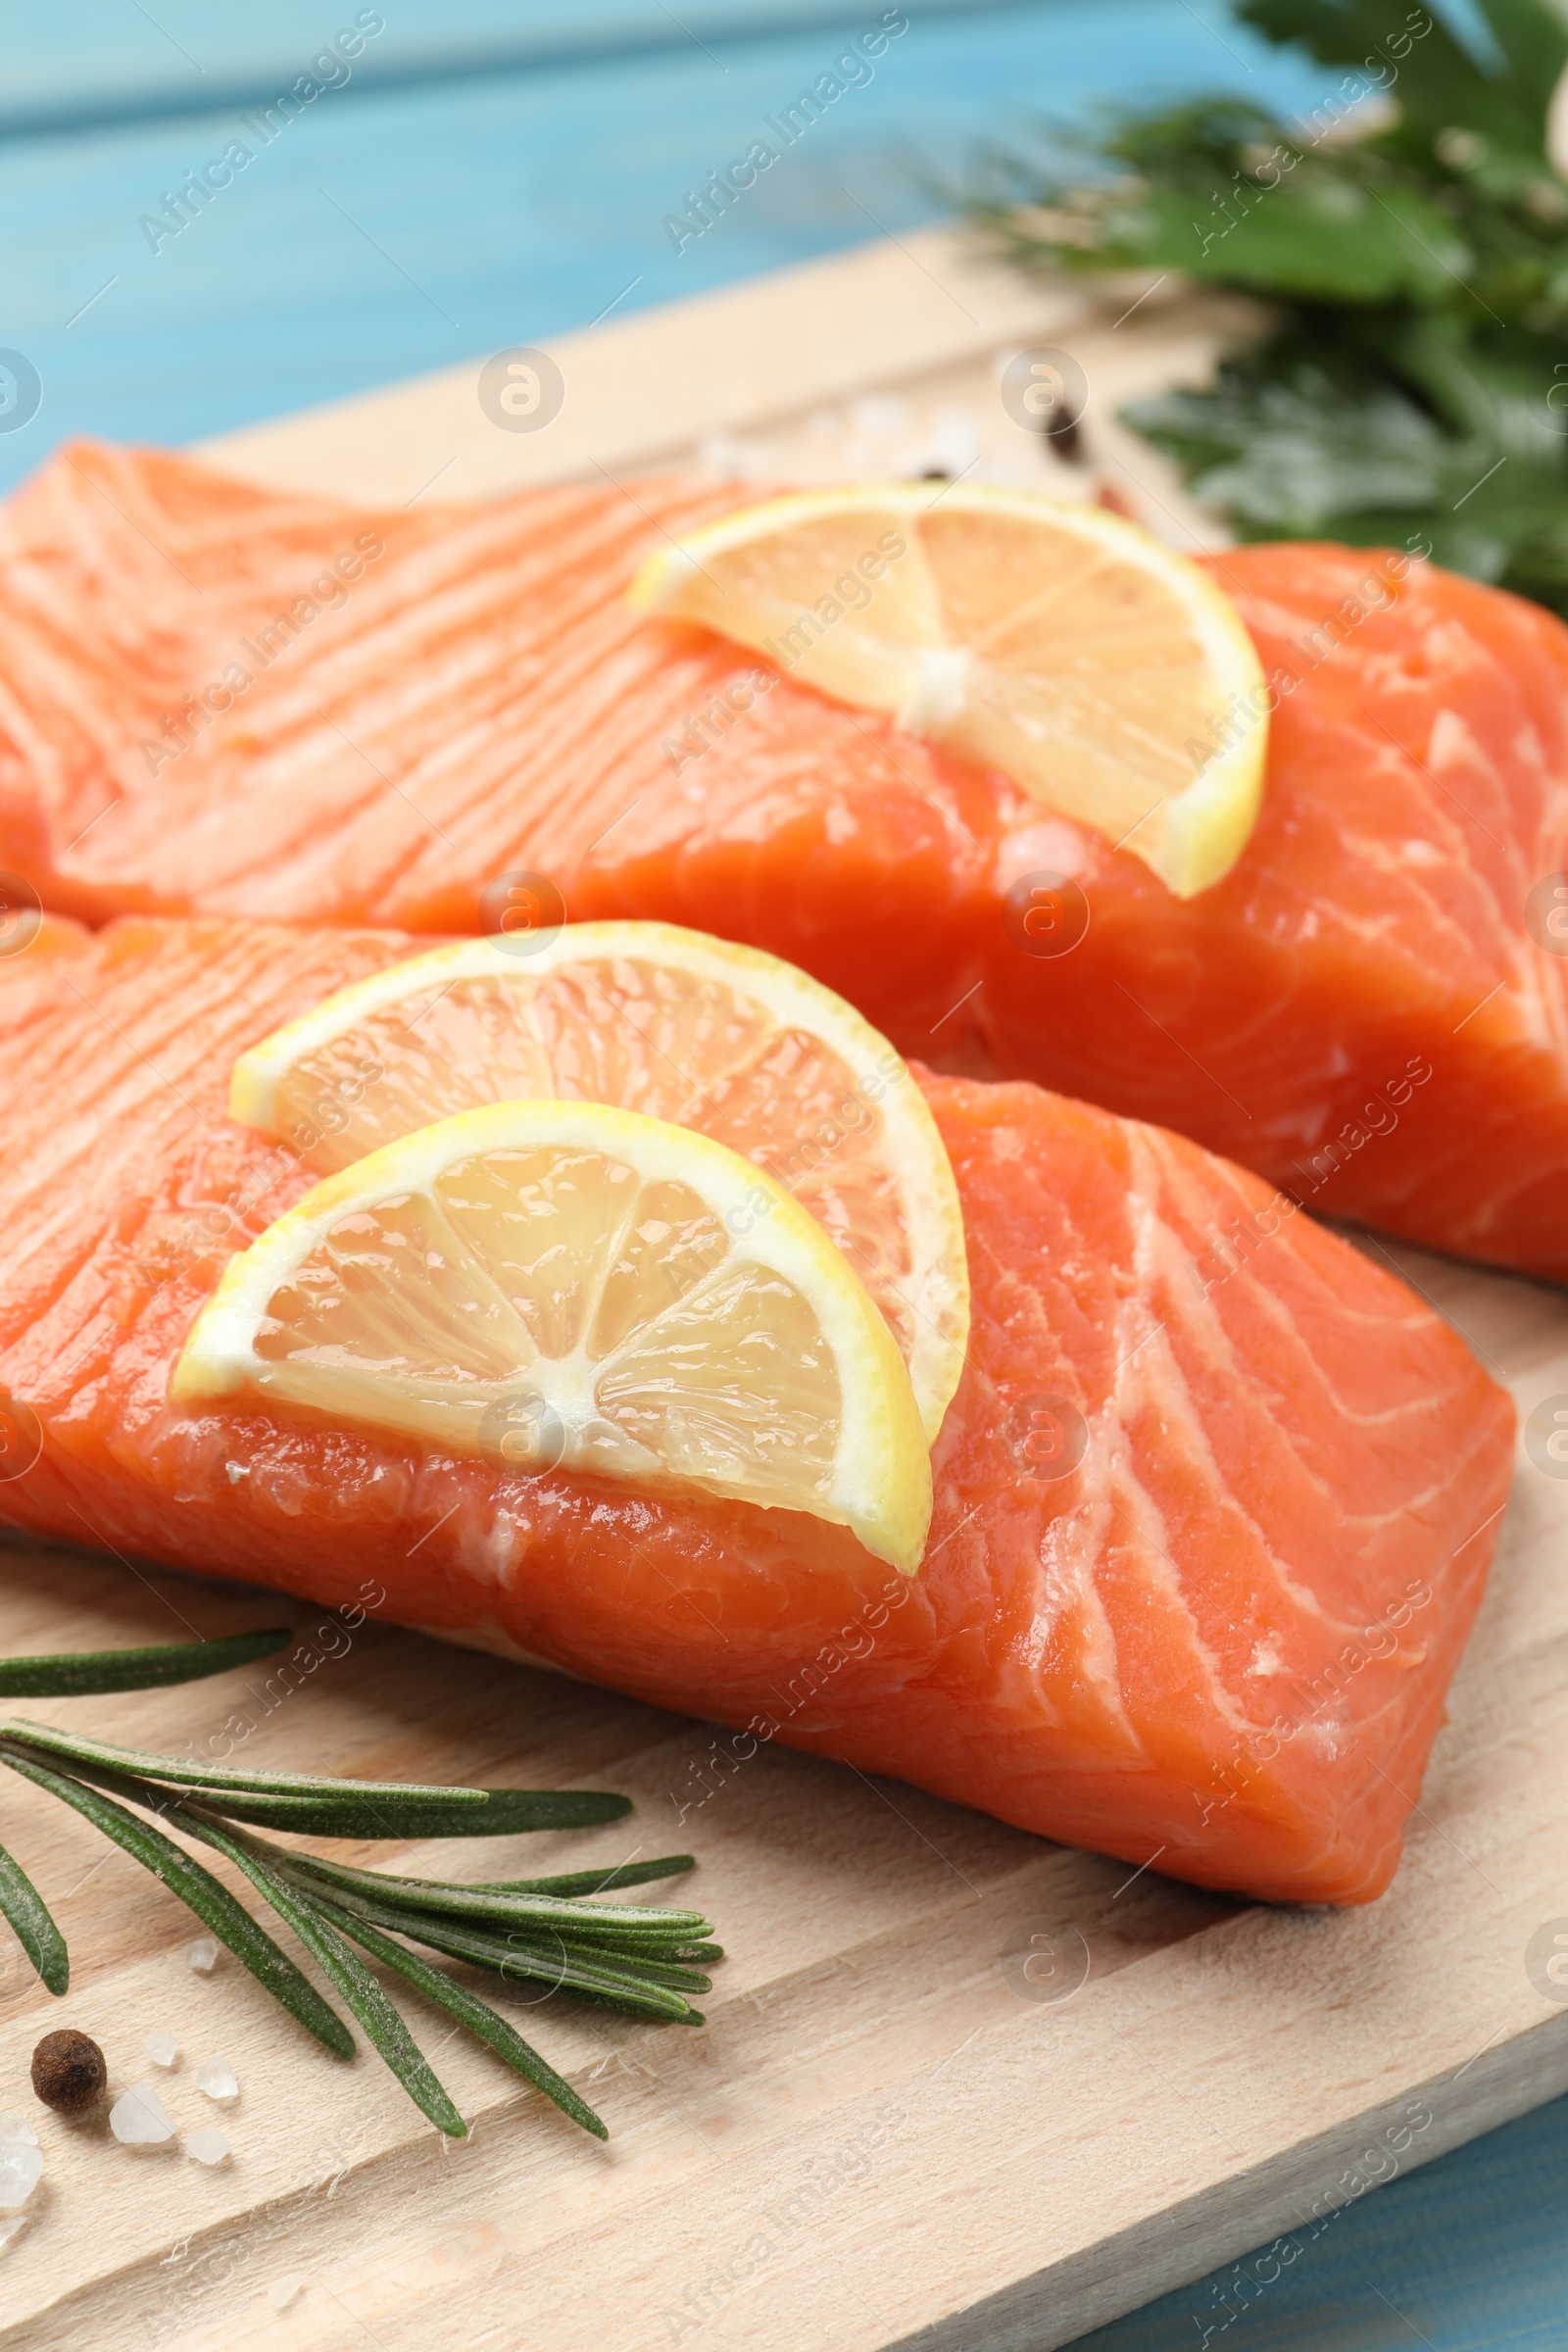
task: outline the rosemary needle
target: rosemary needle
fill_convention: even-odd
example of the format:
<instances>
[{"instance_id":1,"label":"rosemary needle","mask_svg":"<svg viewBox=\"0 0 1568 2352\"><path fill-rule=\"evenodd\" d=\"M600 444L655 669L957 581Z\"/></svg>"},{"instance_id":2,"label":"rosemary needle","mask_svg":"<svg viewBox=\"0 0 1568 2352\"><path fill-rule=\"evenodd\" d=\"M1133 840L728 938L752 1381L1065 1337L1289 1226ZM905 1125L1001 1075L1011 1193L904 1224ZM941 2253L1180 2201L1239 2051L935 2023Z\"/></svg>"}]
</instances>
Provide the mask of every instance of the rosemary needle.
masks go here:
<instances>
[{"instance_id":1,"label":"rosemary needle","mask_svg":"<svg viewBox=\"0 0 1568 2352\"><path fill-rule=\"evenodd\" d=\"M693 1855L676 1855L613 1866L607 1869L582 1871L529 1879L483 1883L480 1890L492 1892L533 1892L587 1896L683 1874L696 1867Z\"/></svg>"},{"instance_id":2,"label":"rosemary needle","mask_svg":"<svg viewBox=\"0 0 1568 2352\"><path fill-rule=\"evenodd\" d=\"M226 1818L305 1836L376 1838L440 1838L494 1836L596 1826L625 1817L631 1808L628 1798L607 1792L583 1790L549 1791L502 1788L476 1791L485 1801L437 1805L424 1798L405 1803L398 1792L371 1783L339 1784L355 1793L327 1798L257 1791L224 1793L221 1807Z\"/></svg>"},{"instance_id":3,"label":"rosemary needle","mask_svg":"<svg viewBox=\"0 0 1568 2352\"><path fill-rule=\"evenodd\" d=\"M305 1836L377 1839L493 1836L597 1825L623 1817L631 1805L626 1797L594 1791L479 1790L483 1804L464 1803L448 1809L421 1799L406 1804L395 1789L376 1783L341 1783L350 1795L301 1796L261 1790L222 1792L214 1799L225 1819ZM74 1776L124 1794L141 1788L155 1788L168 1802L193 1790L193 1783L162 1769L174 1760L121 1750L130 1762L122 1769L74 1755L70 1765ZM14 1727L0 1727L0 1739L27 1749L37 1744Z\"/></svg>"},{"instance_id":4,"label":"rosemary needle","mask_svg":"<svg viewBox=\"0 0 1568 2352\"><path fill-rule=\"evenodd\" d=\"M602 2140L610 2135L601 2118L511 2026L478 1997L376 1929L320 1898L315 1908L345 1936L353 1938L382 1964L395 1970L419 1991L485 2040L507 2063L554 2101L569 2118Z\"/></svg>"},{"instance_id":5,"label":"rosemary needle","mask_svg":"<svg viewBox=\"0 0 1568 2352\"><path fill-rule=\"evenodd\" d=\"M290 1629L272 1629L204 1642L104 1651L0 1658L0 1698L72 1696L172 1686L216 1675L273 1653L294 1639Z\"/></svg>"},{"instance_id":6,"label":"rosemary needle","mask_svg":"<svg viewBox=\"0 0 1568 2352\"><path fill-rule=\"evenodd\" d=\"M708 1924L700 1913L644 1906L592 1906L563 1898L375 1873L314 1857L289 1854L289 1871L325 1884L328 1894L335 1888L410 1911L466 1914L478 1924L553 1927L574 1932L584 1927L614 1937L662 1940L704 1933Z\"/></svg>"},{"instance_id":7,"label":"rosemary needle","mask_svg":"<svg viewBox=\"0 0 1568 2352\"><path fill-rule=\"evenodd\" d=\"M29 1879L9 1853L0 1847L0 1906L33 1967L51 1994L64 1995L69 1988L70 1967L66 1941Z\"/></svg>"},{"instance_id":8,"label":"rosemary needle","mask_svg":"<svg viewBox=\"0 0 1568 2352\"><path fill-rule=\"evenodd\" d=\"M570 1993L593 1994L634 2014L683 2023L692 2010L681 1992L662 1985L639 1968L614 1966L597 1955L591 1957L575 1952L559 1933L547 1938L502 1937L477 1932L455 1921L397 1911L356 1897L340 1896L337 1904L355 1917L456 1958L473 1960L506 1980L525 1978Z\"/></svg>"},{"instance_id":9,"label":"rosemary needle","mask_svg":"<svg viewBox=\"0 0 1568 2352\"><path fill-rule=\"evenodd\" d=\"M19 1719L0 1721L0 1740L16 1740L73 1762L97 1763L184 1788L220 1791L255 1791L327 1799L365 1799L376 1793L405 1806L435 1805L452 1810L485 1803L486 1791L476 1788L420 1784L368 1784L315 1775L246 1772L145 1751L129 1750Z\"/></svg>"}]
</instances>

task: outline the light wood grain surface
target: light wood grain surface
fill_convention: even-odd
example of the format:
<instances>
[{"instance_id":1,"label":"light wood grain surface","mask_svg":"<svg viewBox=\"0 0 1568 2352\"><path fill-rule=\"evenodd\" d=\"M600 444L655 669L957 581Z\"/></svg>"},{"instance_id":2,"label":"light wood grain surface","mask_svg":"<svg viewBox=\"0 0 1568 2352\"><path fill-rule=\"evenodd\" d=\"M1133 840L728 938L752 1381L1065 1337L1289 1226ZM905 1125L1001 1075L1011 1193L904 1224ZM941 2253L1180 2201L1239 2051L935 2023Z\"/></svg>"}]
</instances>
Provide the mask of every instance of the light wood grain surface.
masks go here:
<instances>
[{"instance_id":1,"label":"light wood grain surface","mask_svg":"<svg viewBox=\"0 0 1568 2352\"><path fill-rule=\"evenodd\" d=\"M154 2075L142 2037L172 2030L184 2056L159 2086L182 2132L219 2117L193 2084L203 2055L227 2056L241 2078L230 2163L211 2173L171 2149L121 2149L102 2126L39 2117L47 2171L3 2265L0 2345L325 2352L456 2346L579 2352L698 2344L706 2352L1042 2352L1277 2234L1302 2252L1347 2199L1568 2086L1568 2012L1526 1974L1530 1936L1567 1910L1568 1487L1526 1463L1398 1878L1378 1905L1352 1913L1268 1911L1184 1889L812 1759L763 1749L701 1800L710 1734L614 1696L371 1625L262 1720L245 1752L267 1766L621 1788L638 1802L631 1822L590 1834L410 1849L415 1860L481 1877L690 1847L701 1863L689 1885L728 1946L703 2031L645 2028L549 2001L516 2017L605 2113L613 2137L594 2146L480 2050L410 2002L419 2035L475 2130L468 2144L445 2146L370 2056L343 2068L308 2042L230 1961L205 1979L184 1965L196 1923L128 1860L20 1782L4 1790L3 1833L55 1907L74 1949L74 1992L52 2002L13 1953L0 1984L0 2104L32 2112L25 2064L38 2033L71 2022L104 2043L116 2087ZM1200 368L1221 322L1178 309L1128 363L1111 309L976 312L973 338L906 288L903 341L866 325L875 283L900 285L904 248L837 263L840 308L805 301L760 369L752 337L778 330L756 288L730 298L737 347L725 363L722 318L670 318L666 379L648 362L641 410L563 464L709 463L691 433L726 435L764 471L794 448L800 471L858 470L858 442L971 422L986 472L1040 454L996 425L996 357L1018 339L1102 336L1104 371ZM277 1619L277 1600L129 1566L17 1546L0 1574L0 1642L10 1651L217 1633ZM462 375L227 446L261 479L309 479L356 496L406 496L474 381ZM1401 1259L1528 1407L1568 1388L1568 1305L1554 1293L1401 1251ZM206 1737L241 1701L250 1674L182 1690L18 1709L154 1747ZM467 496L532 478L499 433L461 478ZM1033 1937L1072 1969L1070 1998L1043 1999L1021 1972ZM1126 463L1102 422L1071 489L1083 496ZM1135 483L1179 532L1198 528L1152 466ZM693 371L681 442L678 345ZM697 405L726 365L727 397Z\"/></svg>"},{"instance_id":2,"label":"light wood grain surface","mask_svg":"<svg viewBox=\"0 0 1568 2352\"><path fill-rule=\"evenodd\" d=\"M1089 496L1106 475L1165 537L1213 543L1218 532L1185 498L1173 469L1116 422L1116 408L1144 390L1204 378L1222 342L1245 333L1256 313L1233 298L1192 294L1140 274L1095 286L1033 283L981 265L969 244L950 232L929 229L554 340L546 347L564 382L561 412L539 431L502 430L479 404L482 354L455 368L201 443L197 453L249 481L380 504L480 500L537 484L642 469L705 470L794 481L938 470L1042 484L1064 496ZM1069 347L1086 373L1092 467L1053 463L1037 430L1007 414L998 383L1002 365L1019 349Z\"/></svg>"}]
</instances>

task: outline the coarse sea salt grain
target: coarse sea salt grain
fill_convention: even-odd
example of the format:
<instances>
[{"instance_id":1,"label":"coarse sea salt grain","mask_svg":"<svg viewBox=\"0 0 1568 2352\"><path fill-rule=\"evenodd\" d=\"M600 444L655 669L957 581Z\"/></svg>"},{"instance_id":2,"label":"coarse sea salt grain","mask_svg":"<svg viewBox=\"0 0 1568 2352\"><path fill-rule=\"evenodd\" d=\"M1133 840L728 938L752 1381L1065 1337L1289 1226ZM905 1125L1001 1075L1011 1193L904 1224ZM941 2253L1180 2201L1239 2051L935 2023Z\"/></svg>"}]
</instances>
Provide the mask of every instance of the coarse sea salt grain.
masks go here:
<instances>
[{"instance_id":1,"label":"coarse sea salt grain","mask_svg":"<svg viewBox=\"0 0 1568 2352\"><path fill-rule=\"evenodd\" d=\"M43 2170L43 2154L35 2144L14 2138L0 2142L0 2212L15 2212L24 2205L37 2184Z\"/></svg>"},{"instance_id":2,"label":"coarse sea salt grain","mask_svg":"<svg viewBox=\"0 0 1568 2352\"><path fill-rule=\"evenodd\" d=\"M166 2032L159 2031L148 2034L144 2038L143 2051L155 2064L165 2069L173 2068L180 2054L179 2043L175 2037Z\"/></svg>"},{"instance_id":3,"label":"coarse sea salt grain","mask_svg":"<svg viewBox=\"0 0 1568 2352\"><path fill-rule=\"evenodd\" d=\"M269 2299L275 2310L281 2311L287 2308L304 2289L307 2282L302 2276L288 2276L272 2281L268 2288Z\"/></svg>"},{"instance_id":4,"label":"coarse sea salt grain","mask_svg":"<svg viewBox=\"0 0 1568 2352\"><path fill-rule=\"evenodd\" d=\"M42 2173L43 2161L32 2123L24 2116L14 2111L0 2112L0 2212L15 2212L26 2201ZM1 2226L5 2230L0 2245L21 2227L21 2221Z\"/></svg>"},{"instance_id":5,"label":"coarse sea salt grain","mask_svg":"<svg viewBox=\"0 0 1568 2352\"><path fill-rule=\"evenodd\" d=\"M182 2147L187 2156L207 2166L215 2166L224 2161L230 2153L230 2144L225 2132L215 2127L205 2127L183 2138Z\"/></svg>"},{"instance_id":6,"label":"coarse sea salt grain","mask_svg":"<svg viewBox=\"0 0 1568 2352\"><path fill-rule=\"evenodd\" d=\"M19 2213L0 2217L0 2249L5 2248L24 2226L27 2218L24 2214Z\"/></svg>"},{"instance_id":7,"label":"coarse sea salt grain","mask_svg":"<svg viewBox=\"0 0 1568 2352\"><path fill-rule=\"evenodd\" d=\"M188 1968L195 1972L209 1974L215 1969L220 1953L219 1941L209 1935L194 1940L187 1948L186 1959Z\"/></svg>"},{"instance_id":8,"label":"coarse sea salt grain","mask_svg":"<svg viewBox=\"0 0 1568 2352\"><path fill-rule=\"evenodd\" d=\"M116 2139L126 2145L147 2145L164 2143L173 2136L174 2128L152 2082L144 2082L129 2087L110 2110L110 2128Z\"/></svg>"},{"instance_id":9,"label":"coarse sea salt grain","mask_svg":"<svg viewBox=\"0 0 1568 2352\"><path fill-rule=\"evenodd\" d=\"M203 2061L197 2069L195 2077L196 2086L208 2096L216 2101L229 2101L237 2096L239 2087L238 2081L231 2067L221 2059L210 2058Z\"/></svg>"}]
</instances>

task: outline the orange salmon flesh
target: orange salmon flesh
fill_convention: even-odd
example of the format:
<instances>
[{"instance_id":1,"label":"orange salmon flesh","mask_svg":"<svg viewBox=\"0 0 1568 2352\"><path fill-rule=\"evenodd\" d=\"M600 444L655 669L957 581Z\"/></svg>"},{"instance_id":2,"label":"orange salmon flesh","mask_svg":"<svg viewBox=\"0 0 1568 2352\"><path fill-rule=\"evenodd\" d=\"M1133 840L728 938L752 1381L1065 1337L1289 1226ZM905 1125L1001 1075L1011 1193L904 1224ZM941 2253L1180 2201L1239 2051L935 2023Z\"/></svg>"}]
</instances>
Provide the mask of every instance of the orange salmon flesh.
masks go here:
<instances>
[{"instance_id":1,"label":"orange salmon flesh","mask_svg":"<svg viewBox=\"0 0 1568 2352\"><path fill-rule=\"evenodd\" d=\"M1309 1206L1503 1266L1568 1279L1568 629L1544 610L1400 556L1300 545L1237 549L1208 564L1254 635L1273 706L1263 816L1240 862L1220 884L1181 903L1134 857L875 716L836 707L719 639L637 618L623 591L649 549L756 494L675 480L534 491L483 509L372 514L244 488L182 459L77 444L55 459L0 512L0 860L55 909L94 923L132 910L464 931L560 916L653 915L774 950L841 991L910 1054L1025 1077L1180 1130L1262 1172ZM1232 734L1268 714L1236 710Z\"/></svg>"},{"instance_id":2,"label":"orange salmon flesh","mask_svg":"<svg viewBox=\"0 0 1568 2352\"><path fill-rule=\"evenodd\" d=\"M1252 1177L1187 1141L1024 1084L921 1077L958 1180L974 1291L968 1364L934 1451L935 1516L920 1575L898 1578L839 1529L806 1516L553 1473L532 1477L245 1402L194 1411L168 1402L171 1364L227 1258L309 1188L287 1151L225 1118L226 1078L237 1054L330 991L410 952L407 936L220 920L123 918L92 938L61 922L0 967L0 1375L37 1458L0 1489L0 1517L40 1534L272 1585L330 1606L378 1582L388 1619L558 1666L667 1707L899 1777L1050 1838L1255 1897L1366 1902L1386 1886L1483 1586L1510 1475L1513 1409L1452 1330L1406 1288Z\"/></svg>"}]
</instances>

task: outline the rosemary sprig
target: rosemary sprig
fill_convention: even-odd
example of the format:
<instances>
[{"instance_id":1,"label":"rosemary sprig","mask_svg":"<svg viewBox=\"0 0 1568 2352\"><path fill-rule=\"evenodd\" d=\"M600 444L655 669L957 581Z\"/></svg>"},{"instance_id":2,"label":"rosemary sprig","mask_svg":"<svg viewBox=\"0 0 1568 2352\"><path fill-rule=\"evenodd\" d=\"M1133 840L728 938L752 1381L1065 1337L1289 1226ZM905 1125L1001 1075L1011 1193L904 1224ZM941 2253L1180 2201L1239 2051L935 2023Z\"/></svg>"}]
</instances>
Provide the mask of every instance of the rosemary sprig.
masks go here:
<instances>
[{"instance_id":1,"label":"rosemary sprig","mask_svg":"<svg viewBox=\"0 0 1568 2352\"><path fill-rule=\"evenodd\" d=\"M625 1815L629 1800L608 1792L493 1789L366 1782L221 1767L122 1747L14 1718L0 1724L0 1762L74 1809L173 1890L289 2013L338 2057L353 2056L355 2037L340 2016L220 1881L166 1834L170 1829L223 1854L297 1936L416 2104L446 2134L462 2137L467 2129L390 1998L355 1945L467 2028L584 2130L608 2137L603 2121L511 2025L473 1992L408 1948L410 1942L513 1981L527 1980L585 2003L662 2022L703 2023L689 1996L710 1989L700 1965L723 1956L703 1915L690 1909L594 1902L587 1898L690 1870L692 1856L668 1856L594 1870L468 1886L373 1872L322 1860L254 1835L255 1826L342 1838L474 1836L603 1823ZM248 1662L292 1639L271 1631L225 1642L0 1662L0 1693L63 1696L173 1683ZM0 1848L0 1906L48 1990L62 1994L70 1984L67 1944L23 1868Z\"/></svg>"}]
</instances>

